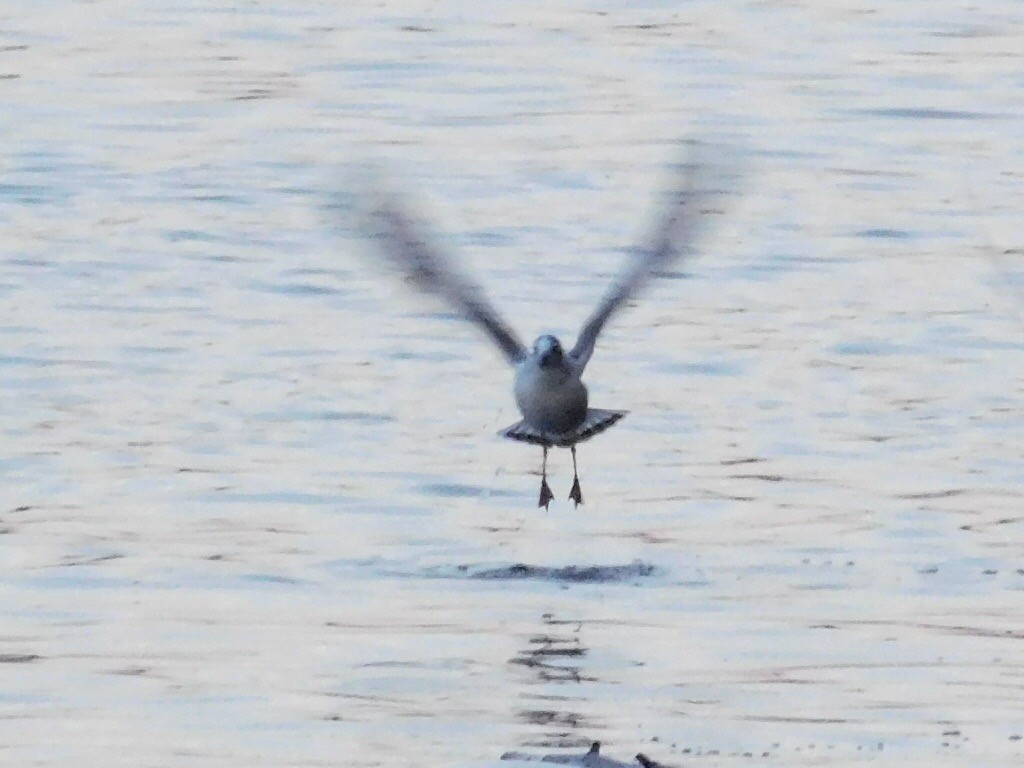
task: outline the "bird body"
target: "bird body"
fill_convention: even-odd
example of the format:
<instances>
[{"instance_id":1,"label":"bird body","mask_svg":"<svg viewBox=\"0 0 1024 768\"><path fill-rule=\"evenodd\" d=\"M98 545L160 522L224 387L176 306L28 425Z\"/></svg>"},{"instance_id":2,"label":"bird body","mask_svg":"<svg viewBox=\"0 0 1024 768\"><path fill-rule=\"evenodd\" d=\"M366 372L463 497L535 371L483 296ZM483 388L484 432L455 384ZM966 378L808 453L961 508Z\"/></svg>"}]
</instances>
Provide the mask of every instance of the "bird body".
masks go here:
<instances>
[{"instance_id":1,"label":"bird body","mask_svg":"<svg viewBox=\"0 0 1024 768\"><path fill-rule=\"evenodd\" d=\"M572 432L583 422L587 414L588 392L575 367L564 356L545 351L544 341L555 338L541 336L533 352L516 365L514 392L516 403L526 422L532 426L541 430L560 434Z\"/></svg>"},{"instance_id":2,"label":"bird body","mask_svg":"<svg viewBox=\"0 0 1024 768\"><path fill-rule=\"evenodd\" d=\"M547 447L572 447L604 431L626 415L626 411L588 408L588 391L580 376L581 367L577 361L561 352L561 345L554 336L541 336L535 343L533 352L523 358L516 366L514 389L515 398L523 420L498 432L504 437Z\"/></svg>"}]
</instances>

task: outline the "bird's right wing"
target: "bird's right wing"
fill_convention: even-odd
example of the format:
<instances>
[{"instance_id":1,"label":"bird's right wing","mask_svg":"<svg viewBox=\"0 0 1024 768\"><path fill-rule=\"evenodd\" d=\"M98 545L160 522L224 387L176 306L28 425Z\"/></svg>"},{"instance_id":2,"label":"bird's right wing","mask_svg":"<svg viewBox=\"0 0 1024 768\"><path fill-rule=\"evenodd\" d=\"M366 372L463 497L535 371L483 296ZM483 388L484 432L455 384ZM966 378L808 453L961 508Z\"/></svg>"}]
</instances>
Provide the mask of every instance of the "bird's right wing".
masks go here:
<instances>
[{"instance_id":1,"label":"bird's right wing","mask_svg":"<svg viewBox=\"0 0 1024 768\"><path fill-rule=\"evenodd\" d=\"M378 241L384 256L405 273L420 287L443 298L464 317L482 327L502 351L510 364L514 365L526 356L526 349L516 334L492 306L480 288L471 282L457 270L451 260L432 247L424 234L419 231L404 207L392 195L380 194L370 212L368 224L371 236Z\"/></svg>"},{"instance_id":2,"label":"bird's right wing","mask_svg":"<svg viewBox=\"0 0 1024 768\"><path fill-rule=\"evenodd\" d=\"M595 310L585 323L569 356L581 372L592 355L599 335L607 322L625 303L638 294L650 279L691 248L700 230L700 217L712 192L706 186L709 174L707 166L692 161L684 166L685 176L674 186L658 223L645 243L635 250L631 261L615 280Z\"/></svg>"}]
</instances>

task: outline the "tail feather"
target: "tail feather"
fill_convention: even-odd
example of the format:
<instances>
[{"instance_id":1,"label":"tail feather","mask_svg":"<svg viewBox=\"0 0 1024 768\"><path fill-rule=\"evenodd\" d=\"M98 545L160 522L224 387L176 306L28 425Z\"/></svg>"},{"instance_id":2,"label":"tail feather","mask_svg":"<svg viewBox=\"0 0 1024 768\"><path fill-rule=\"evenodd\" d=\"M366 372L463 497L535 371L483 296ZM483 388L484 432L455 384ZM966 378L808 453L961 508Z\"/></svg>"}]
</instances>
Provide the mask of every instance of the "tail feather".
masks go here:
<instances>
[{"instance_id":1,"label":"tail feather","mask_svg":"<svg viewBox=\"0 0 1024 768\"><path fill-rule=\"evenodd\" d=\"M568 447L587 440L608 429L628 413L625 411L590 408L583 422L576 428L567 432L557 433L535 427L523 420L503 430L499 434L510 439L545 446Z\"/></svg>"}]
</instances>

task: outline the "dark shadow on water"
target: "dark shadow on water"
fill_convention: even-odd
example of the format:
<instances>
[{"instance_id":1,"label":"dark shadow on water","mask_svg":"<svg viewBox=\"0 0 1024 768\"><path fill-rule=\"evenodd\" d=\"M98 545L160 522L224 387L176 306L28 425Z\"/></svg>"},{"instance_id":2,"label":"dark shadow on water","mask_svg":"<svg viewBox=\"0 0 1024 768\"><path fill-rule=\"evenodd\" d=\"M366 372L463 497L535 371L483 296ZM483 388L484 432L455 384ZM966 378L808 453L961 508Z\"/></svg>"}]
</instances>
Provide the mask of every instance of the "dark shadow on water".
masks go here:
<instances>
[{"instance_id":1,"label":"dark shadow on water","mask_svg":"<svg viewBox=\"0 0 1024 768\"><path fill-rule=\"evenodd\" d=\"M496 489L491 489L477 486L453 483L432 483L421 486L421 490L427 494L447 498L472 498L486 496L511 498L519 495L518 492Z\"/></svg>"},{"instance_id":2,"label":"dark shadow on water","mask_svg":"<svg viewBox=\"0 0 1024 768\"><path fill-rule=\"evenodd\" d=\"M627 565L569 565L560 567L532 565L520 563L505 565L478 565L466 564L453 567L439 567L428 570L426 575L434 577L500 581L535 580L562 583L630 583L640 579L663 575L663 568L636 559Z\"/></svg>"},{"instance_id":3,"label":"dark shadow on water","mask_svg":"<svg viewBox=\"0 0 1024 768\"><path fill-rule=\"evenodd\" d=\"M894 119L971 121L982 120L1005 120L1013 117L1006 113L959 110L953 110L925 107L898 107L896 108L875 108L838 110L847 114Z\"/></svg>"},{"instance_id":4,"label":"dark shadow on water","mask_svg":"<svg viewBox=\"0 0 1024 768\"><path fill-rule=\"evenodd\" d=\"M889 239L904 240L911 239L915 236L912 232L905 230L901 230L886 228L873 228L859 231L855 233L855 237L870 239Z\"/></svg>"}]
</instances>

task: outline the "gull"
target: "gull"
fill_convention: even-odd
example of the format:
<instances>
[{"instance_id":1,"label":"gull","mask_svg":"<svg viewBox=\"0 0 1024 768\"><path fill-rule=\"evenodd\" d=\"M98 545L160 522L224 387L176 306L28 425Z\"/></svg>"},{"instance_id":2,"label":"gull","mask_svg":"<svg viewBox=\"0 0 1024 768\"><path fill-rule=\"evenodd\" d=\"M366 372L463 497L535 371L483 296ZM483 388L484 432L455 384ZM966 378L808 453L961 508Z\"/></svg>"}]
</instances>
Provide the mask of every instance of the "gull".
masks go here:
<instances>
[{"instance_id":1,"label":"gull","mask_svg":"<svg viewBox=\"0 0 1024 768\"><path fill-rule=\"evenodd\" d=\"M629 412L589 407L588 389L581 379L601 333L610 319L650 281L692 246L698 230L700 208L710 192L697 183L705 168L699 163L684 164L685 174L667 199L657 223L640 247L634 249L628 262L584 324L572 348L567 350L556 336L541 334L528 349L507 321L497 312L483 292L456 267L456 261L437 248L419 227L406 205L393 194L381 193L367 211L369 231L384 256L423 290L445 299L463 317L479 326L501 351L514 372L514 397L523 419L499 432L503 437L543 447L539 506L547 509L554 496L547 482L547 455L551 447L570 448L575 476L569 497L577 507L583 500L577 465L576 446L610 428ZM558 297L551 297L554 306Z\"/></svg>"}]
</instances>

